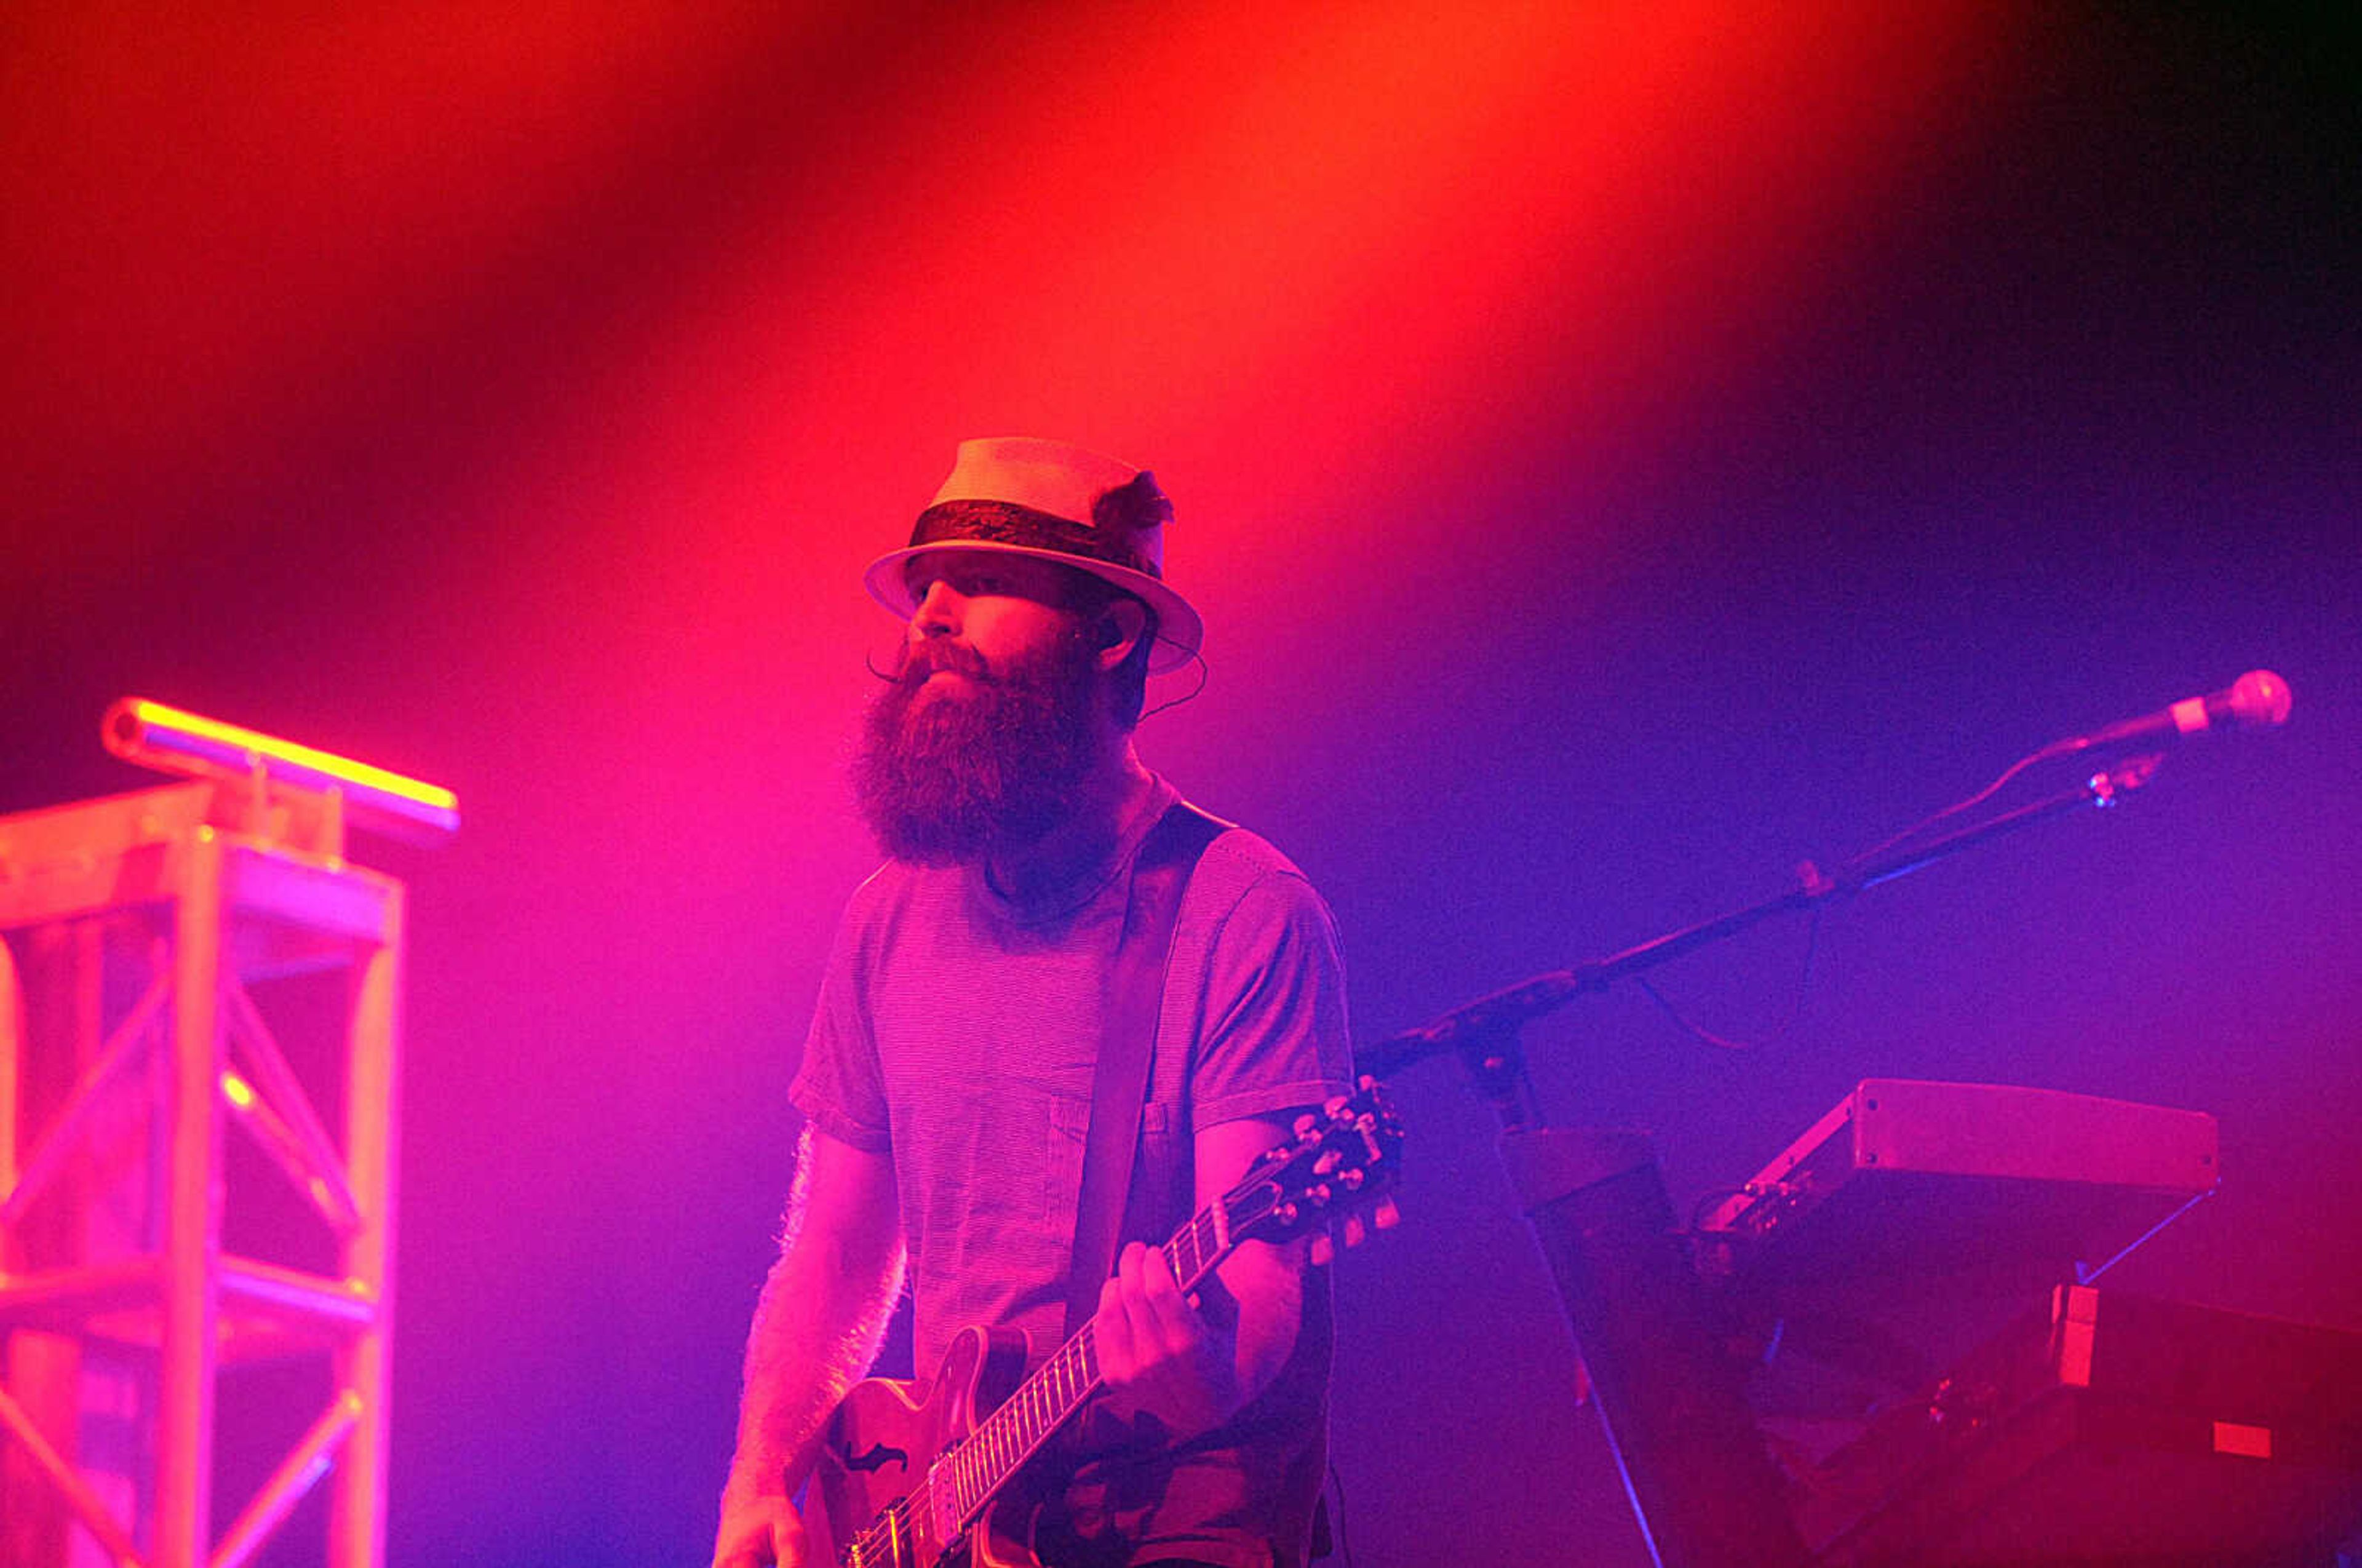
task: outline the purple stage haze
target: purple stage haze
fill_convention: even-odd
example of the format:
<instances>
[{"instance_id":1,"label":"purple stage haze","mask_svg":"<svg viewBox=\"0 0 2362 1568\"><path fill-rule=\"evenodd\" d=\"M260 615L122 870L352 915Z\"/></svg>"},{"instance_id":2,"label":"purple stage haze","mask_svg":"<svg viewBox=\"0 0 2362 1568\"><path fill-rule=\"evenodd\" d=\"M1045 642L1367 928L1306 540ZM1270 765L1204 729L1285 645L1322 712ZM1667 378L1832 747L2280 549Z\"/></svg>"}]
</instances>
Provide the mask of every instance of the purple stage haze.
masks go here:
<instances>
[{"instance_id":1,"label":"purple stage haze","mask_svg":"<svg viewBox=\"0 0 2362 1568\"><path fill-rule=\"evenodd\" d=\"M1142 755L1199 802L1275 840L1330 897L1345 935L1357 1035L1372 1040L1505 985L1762 898L1981 786L2025 752L2273 668L2295 693L2285 728L2192 741L2119 811L2072 815L1661 971L1656 987L1717 1049L1626 985L1529 1030L1536 1083L1553 1120L1651 1128L1679 1209L1746 1176L1867 1076L2025 1084L2215 1112L2224 1188L2119 1272L2126 1287L2362 1330L2362 127L2350 42L2264 7L1827 4L1737 24L1732 6L527 5L345 16L265 6L141 23L39 2L0 21L0 813L143 785L97 743L106 705L134 692L453 787L466 824L447 851L355 845L413 886L390 1555L396 1565L702 1562L734 1421L739 1350L787 1190L796 1125L784 1097L839 904L875 861L843 782L849 745L897 628L860 591L861 566L900 541L965 436L1041 433L1151 465L1177 505L1168 566L1208 618L1208 689L1142 730ZM1542 1268L1491 1156L1488 1110L1442 1061L1396 1085L1411 1139L1402 1227L1343 1259L1335 1448L1356 1568L1533 1560L1631 1568L1644 1556ZM317 1498L262 1561L316 1562ZM2021 779L2014 803L2088 771L2062 762Z\"/></svg>"}]
</instances>

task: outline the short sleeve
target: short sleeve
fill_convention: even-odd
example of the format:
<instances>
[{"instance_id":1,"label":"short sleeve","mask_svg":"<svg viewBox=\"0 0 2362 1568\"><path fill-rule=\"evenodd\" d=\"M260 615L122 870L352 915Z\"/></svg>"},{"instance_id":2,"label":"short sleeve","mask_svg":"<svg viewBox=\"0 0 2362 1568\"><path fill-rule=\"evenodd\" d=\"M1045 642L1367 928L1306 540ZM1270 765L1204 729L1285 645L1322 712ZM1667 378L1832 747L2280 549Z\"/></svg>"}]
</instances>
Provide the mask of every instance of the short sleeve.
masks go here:
<instances>
[{"instance_id":1,"label":"short sleeve","mask_svg":"<svg viewBox=\"0 0 2362 1568\"><path fill-rule=\"evenodd\" d=\"M816 1127L844 1143L873 1153L886 1153L890 1146L889 1121L878 1055L863 1001L865 960L863 902L858 894L837 927L800 1063L789 1090L790 1102Z\"/></svg>"},{"instance_id":2,"label":"short sleeve","mask_svg":"<svg viewBox=\"0 0 2362 1568\"><path fill-rule=\"evenodd\" d=\"M1203 1029L1188 1081L1193 1121L1197 1127L1317 1105L1351 1088L1352 1060L1341 949L1331 911L1301 874L1290 868L1266 870L1254 878L1220 918L1208 946Z\"/></svg>"}]
</instances>

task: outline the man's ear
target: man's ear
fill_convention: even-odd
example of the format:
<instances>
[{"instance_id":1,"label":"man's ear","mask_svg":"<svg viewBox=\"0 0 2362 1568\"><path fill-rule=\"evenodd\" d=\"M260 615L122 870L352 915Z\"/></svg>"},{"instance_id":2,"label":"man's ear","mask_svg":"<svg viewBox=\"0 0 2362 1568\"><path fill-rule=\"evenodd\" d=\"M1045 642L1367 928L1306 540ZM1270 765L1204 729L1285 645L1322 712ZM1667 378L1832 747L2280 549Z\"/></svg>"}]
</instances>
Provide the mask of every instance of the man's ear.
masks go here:
<instances>
[{"instance_id":1,"label":"man's ear","mask_svg":"<svg viewBox=\"0 0 2362 1568\"><path fill-rule=\"evenodd\" d=\"M1097 662L1103 671L1115 669L1130 656L1139 638L1147 633L1148 613L1144 604L1129 596L1116 599L1101 613L1092 631L1092 639L1098 650Z\"/></svg>"}]
</instances>

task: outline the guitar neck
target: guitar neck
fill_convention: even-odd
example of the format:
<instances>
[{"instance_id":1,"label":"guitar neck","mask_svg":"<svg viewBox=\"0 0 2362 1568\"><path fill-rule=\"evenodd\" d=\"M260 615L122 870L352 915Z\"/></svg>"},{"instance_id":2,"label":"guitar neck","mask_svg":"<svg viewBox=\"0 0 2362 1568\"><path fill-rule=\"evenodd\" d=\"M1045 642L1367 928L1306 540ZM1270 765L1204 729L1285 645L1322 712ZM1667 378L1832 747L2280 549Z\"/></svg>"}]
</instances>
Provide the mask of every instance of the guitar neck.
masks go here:
<instances>
[{"instance_id":1,"label":"guitar neck","mask_svg":"<svg viewBox=\"0 0 2362 1568\"><path fill-rule=\"evenodd\" d=\"M957 1517L965 1523L976 1518L1014 1472L1029 1459L1103 1386L1092 1331L1087 1323L1032 1375L955 1450L939 1462L932 1484L949 1486ZM1184 1293L1196 1289L1235 1247L1242 1203L1253 1203L1259 1190L1252 1184L1206 1207L1165 1242L1161 1252Z\"/></svg>"}]
</instances>

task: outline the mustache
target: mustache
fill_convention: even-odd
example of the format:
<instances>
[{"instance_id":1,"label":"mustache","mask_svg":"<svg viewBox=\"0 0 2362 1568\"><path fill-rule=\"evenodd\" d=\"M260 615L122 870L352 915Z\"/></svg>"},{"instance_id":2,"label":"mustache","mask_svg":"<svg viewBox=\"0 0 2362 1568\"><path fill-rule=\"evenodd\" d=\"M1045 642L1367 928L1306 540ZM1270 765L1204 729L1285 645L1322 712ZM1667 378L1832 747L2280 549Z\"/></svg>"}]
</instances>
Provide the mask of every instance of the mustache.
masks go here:
<instances>
[{"instance_id":1,"label":"mustache","mask_svg":"<svg viewBox=\"0 0 2362 1568\"><path fill-rule=\"evenodd\" d=\"M981 655L974 649L941 637L905 646L902 657L891 679L897 686L906 690L914 690L936 672L948 671L963 674L981 683L997 683L998 679Z\"/></svg>"}]
</instances>

